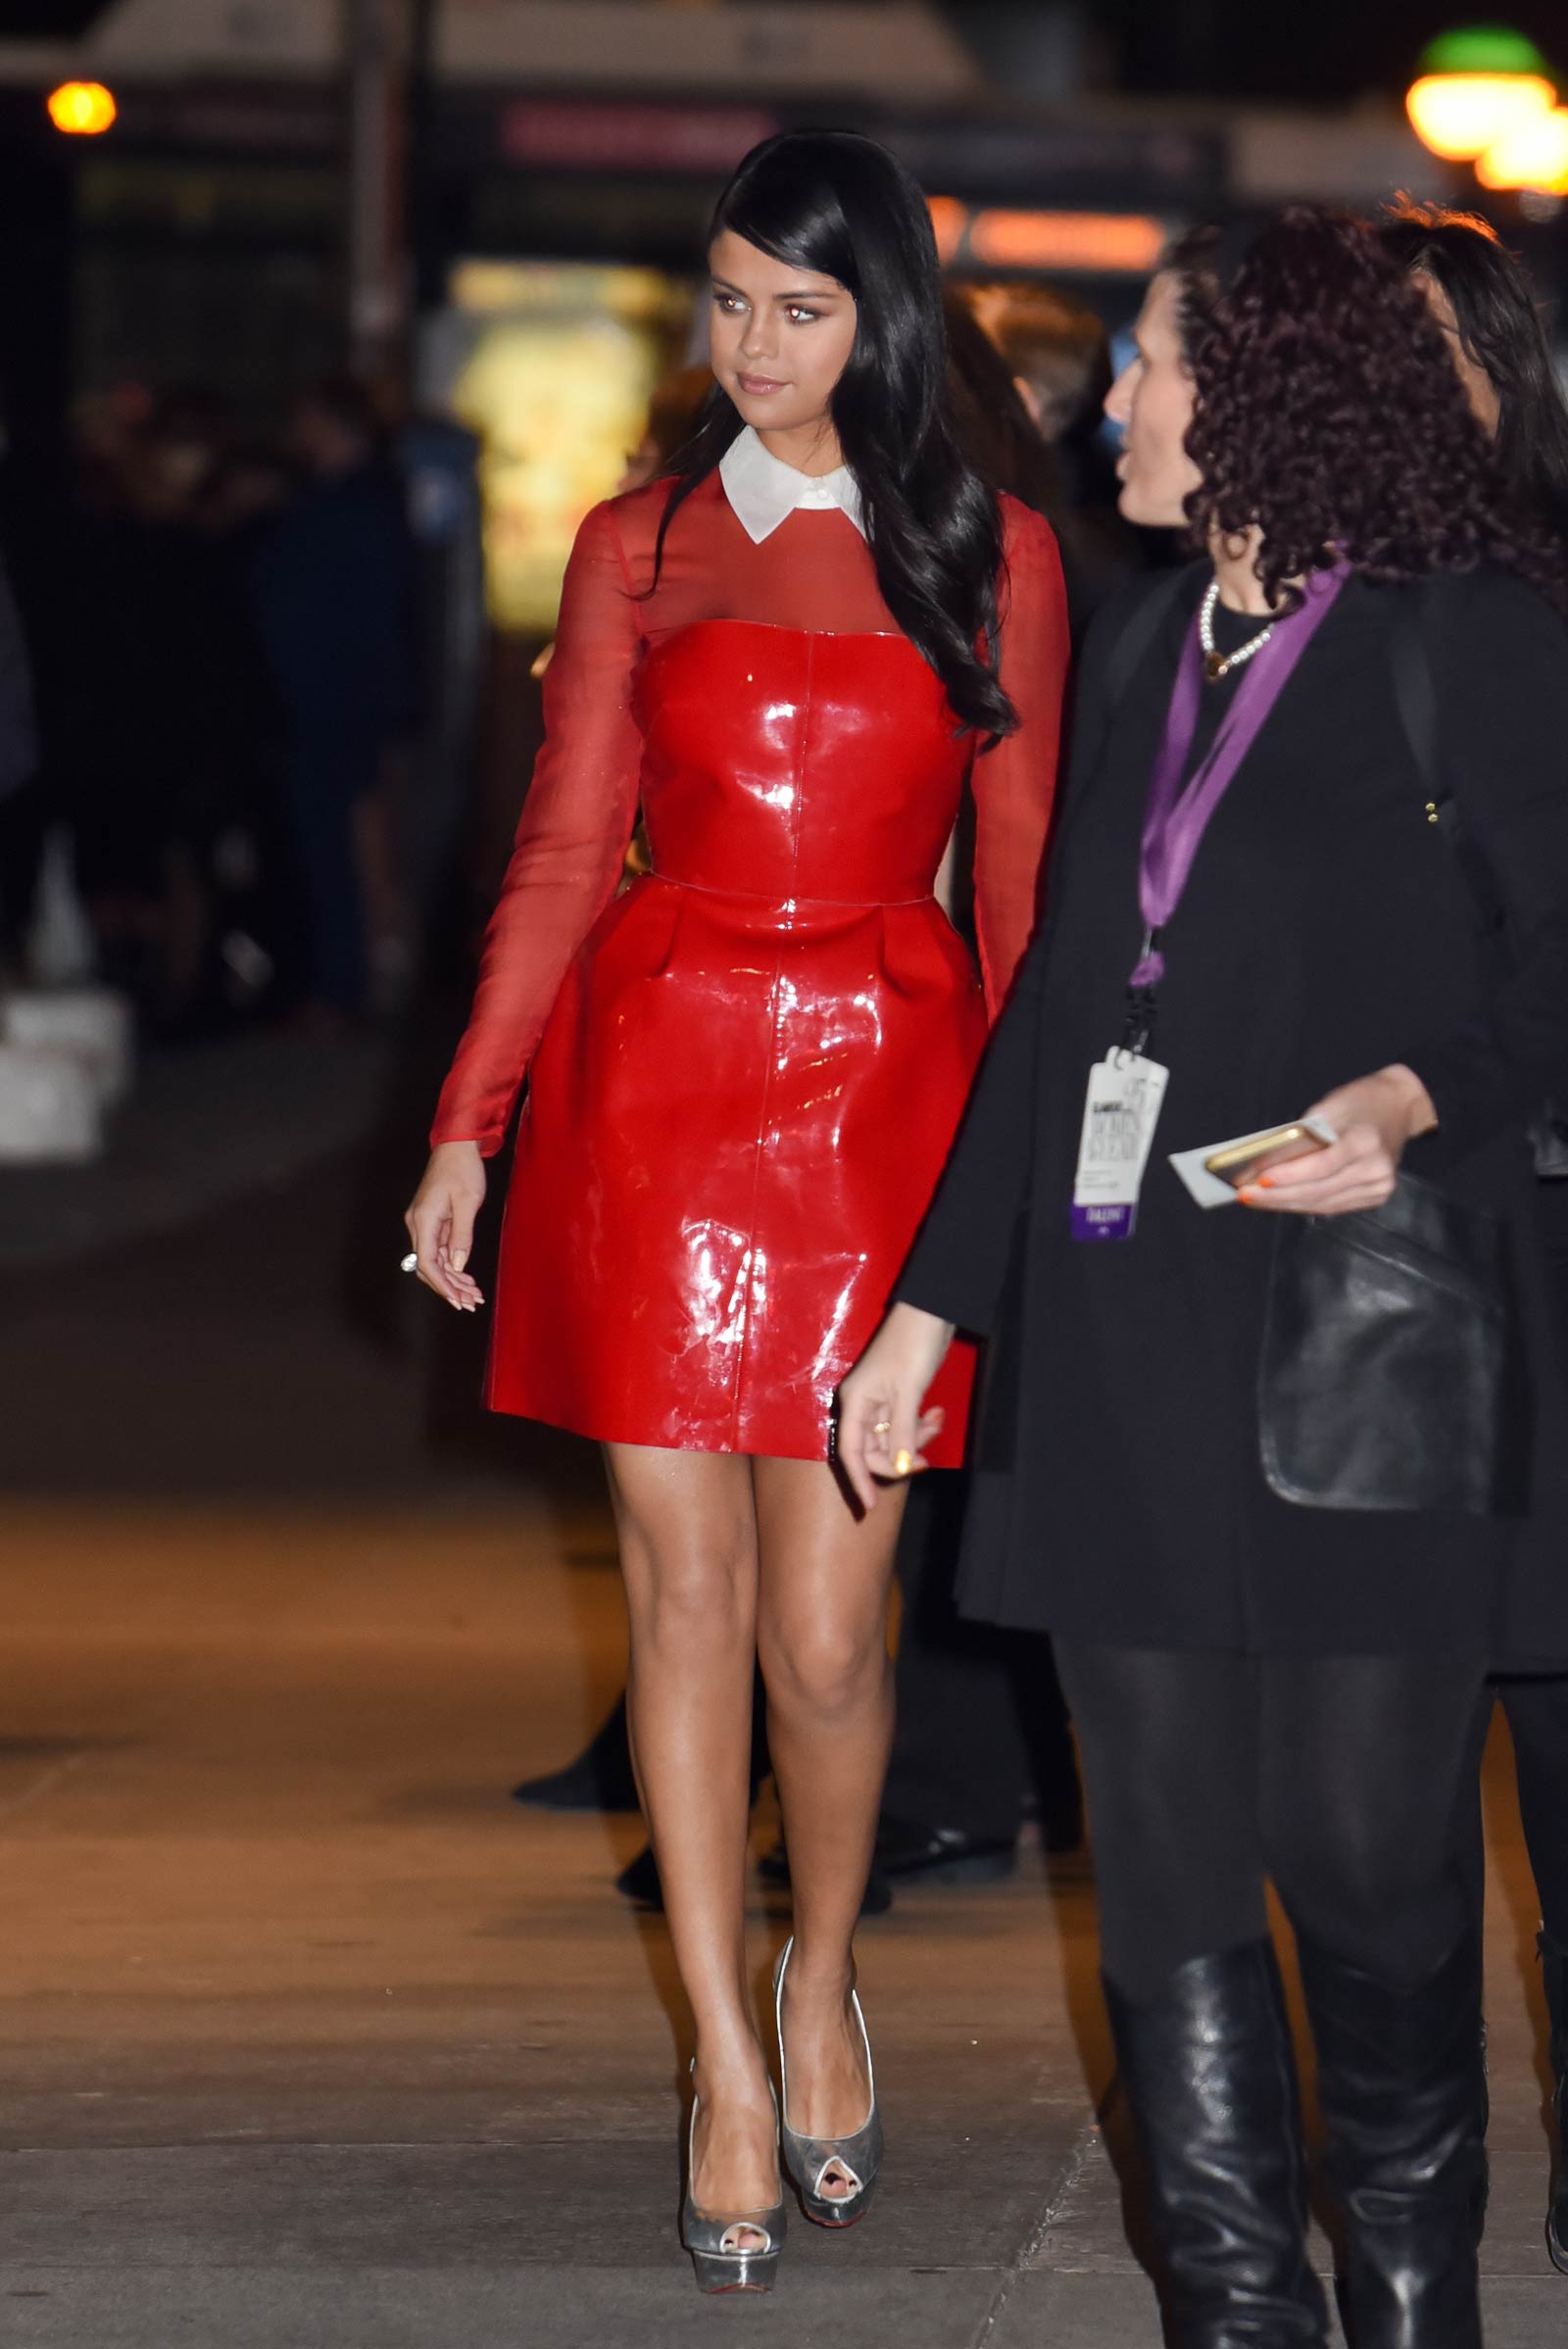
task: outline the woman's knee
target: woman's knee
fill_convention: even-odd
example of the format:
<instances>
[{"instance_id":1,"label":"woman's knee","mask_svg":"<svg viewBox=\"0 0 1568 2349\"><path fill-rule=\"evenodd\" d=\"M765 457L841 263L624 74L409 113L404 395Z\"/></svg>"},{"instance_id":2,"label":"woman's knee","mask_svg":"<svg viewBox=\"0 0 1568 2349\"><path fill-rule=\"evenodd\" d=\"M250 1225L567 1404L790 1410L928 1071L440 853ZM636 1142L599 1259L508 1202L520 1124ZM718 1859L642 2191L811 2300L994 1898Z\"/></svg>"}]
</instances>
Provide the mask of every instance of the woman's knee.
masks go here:
<instances>
[{"instance_id":1,"label":"woman's knee","mask_svg":"<svg viewBox=\"0 0 1568 2349\"><path fill-rule=\"evenodd\" d=\"M759 1656L771 1709L785 1716L806 1713L821 1718L846 1717L880 1697L892 1672L883 1625L801 1616L781 1621L765 1612L759 1626Z\"/></svg>"},{"instance_id":2,"label":"woman's knee","mask_svg":"<svg viewBox=\"0 0 1568 2349\"><path fill-rule=\"evenodd\" d=\"M621 1560L634 1648L677 1644L684 1649L750 1642L755 1635L757 1583L755 1549L743 1528L665 1543L640 1537L634 1529L622 1528Z\"/></svg>"},{"instance_id":3,"label":"woman's knee","mask_svg":"<svg viewBox=\"0 0 1568 2349\"><path fill-rule=\"evenodd\" d=\"M1446 1957L1466 1918L1464 1881L1451 1836L1422 1831L1413 1820L1404 1835L1368 1835L1363 1822L1348 1824L1321 1812L1309 1826L1298 1821L1270 1838L1269 1870L1294 1930L1345 1962L1384 1979L1416 1982L1427 1979Z\"/></svg>"},{"instance_id":4,"label":"woman's knee","mask_svg":"<svg viewBox=\"0 0 1568 2349\"><path fill-rule=\"evenodd\" d=\"M650 1447L607 1445L606 1460L634 1649L676 1642L685 1650L752 1640L755 1635L758 1578L756 1522L745 1462L731 1456L674 1454Z\"/></svg>"}]
</instances>

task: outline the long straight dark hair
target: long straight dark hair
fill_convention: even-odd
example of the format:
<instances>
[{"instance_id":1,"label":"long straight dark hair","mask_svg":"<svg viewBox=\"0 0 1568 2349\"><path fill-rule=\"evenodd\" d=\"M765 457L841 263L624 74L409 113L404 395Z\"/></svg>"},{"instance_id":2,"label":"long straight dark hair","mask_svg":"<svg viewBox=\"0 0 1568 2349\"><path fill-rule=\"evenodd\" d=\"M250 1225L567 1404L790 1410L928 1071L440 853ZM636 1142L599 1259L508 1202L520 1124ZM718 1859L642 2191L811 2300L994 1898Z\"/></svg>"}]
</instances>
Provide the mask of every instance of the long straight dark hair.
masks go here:
<instances>
[{"instance_id":1,"label":"long straight dark hair","mask_svg":"<svg viewBox=\"0 0 1568 2349\"><path fill-rule=\"evenodd\" d=\"M1004 549L998 501L962 452L950 411L941 272L928 209L915 180L888 151L858 133L793 131L766 140L745 157L714 208L709 243L728 229L775 259L838 279L858 304L856 340L830 401L831 420L863 501L867 538L883 599L899 625L934 669L960 723L993 740L1015 729L1017 717L1000 683L997 583ZM715 386L693 436L670 464L677 484L662 519L655 569L680 506L715 467L744 425L728 395Z\"/></svg>"},{"instance_id":2,"label":"long straight dark hair","mask_svg":"<svg viewBox=\"0 0 1568 2349\"><path fill-rule=\"evenodd\" d=\"M1512 495L1568 540L1568 406L1558 383L1543 324L1526 272L1484 219L1400 197L1390 206L1377 226L1385 248L1410 273L1428 276L1447 295L1464 350L1489 375L1500 401L1495 454Z\"/></svg>"}]
</instances>

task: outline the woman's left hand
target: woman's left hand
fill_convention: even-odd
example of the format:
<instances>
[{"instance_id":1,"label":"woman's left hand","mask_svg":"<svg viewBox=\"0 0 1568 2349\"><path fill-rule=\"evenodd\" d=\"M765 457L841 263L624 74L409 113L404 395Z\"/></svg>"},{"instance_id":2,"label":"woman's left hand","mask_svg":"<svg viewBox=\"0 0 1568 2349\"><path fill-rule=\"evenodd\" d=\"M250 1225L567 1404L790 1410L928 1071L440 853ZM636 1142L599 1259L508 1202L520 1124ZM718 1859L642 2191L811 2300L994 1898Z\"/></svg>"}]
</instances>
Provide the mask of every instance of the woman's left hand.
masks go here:
<instances>
[{"instance_id":1,"label":"woman's left hand","mask_svg":"<svg viewBox=\"0 0 1568 2349\"><path fill-rule=\"evenodd\" d=\"M1333 1145L1273 1165L1238 1194L1246 1205L1262 1210L1328 1215L1353 1212L1381 1205L1393 1193L1402 1153L1409 1141L1437 1126L1437 1115L1426 1088L1410 1069L1397 1063L1339 1089L1315 1103L1308 1114L1326 1121L1341 1138Z\"/></svg>"}]
</instances>

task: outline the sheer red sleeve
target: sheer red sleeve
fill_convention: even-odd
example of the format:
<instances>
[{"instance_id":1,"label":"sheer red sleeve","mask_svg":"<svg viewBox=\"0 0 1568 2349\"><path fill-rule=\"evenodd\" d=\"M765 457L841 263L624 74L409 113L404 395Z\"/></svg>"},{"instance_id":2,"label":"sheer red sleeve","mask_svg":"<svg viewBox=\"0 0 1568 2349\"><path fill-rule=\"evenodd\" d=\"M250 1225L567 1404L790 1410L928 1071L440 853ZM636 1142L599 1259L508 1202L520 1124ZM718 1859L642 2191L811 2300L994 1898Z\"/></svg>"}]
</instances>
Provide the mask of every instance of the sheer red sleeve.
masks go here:
<instances>
[{"instance_id":1,"label":"sheer red sleeve","mask_svg":"<svg viewBox=\"0 0 1568 2349\"><path fill-rule=\"evenodd\" d=\"M1055 788L1069 645L1065 593L1054 534L1044 519L1011 499L1004 499L1005 574L1002 590L1000 675L1020 721L1017 730L975 759L972 784L975 806L975 923L987 1009L994 1020L1007 995L1035 922L1041 867Z\"/></svg>"},{"instance_id":2,"label":"sheer red sleeve","mask_svg":"<svg viewBox=\"0 0 1568 2349\"><path fill-rule=\"evenodd\" d=\"M602 504L585 517L564 578L555 652L544 684L546 738L535 766L500 899L487 933L471 1015L438 1103L430 1141L476 1140L486 1156L499 1150L532 1053L573 956L613 893L635 821L642 740L632 713L632 681L641 640L637 606L611 506Z\"/></svg>"}]
</instances>

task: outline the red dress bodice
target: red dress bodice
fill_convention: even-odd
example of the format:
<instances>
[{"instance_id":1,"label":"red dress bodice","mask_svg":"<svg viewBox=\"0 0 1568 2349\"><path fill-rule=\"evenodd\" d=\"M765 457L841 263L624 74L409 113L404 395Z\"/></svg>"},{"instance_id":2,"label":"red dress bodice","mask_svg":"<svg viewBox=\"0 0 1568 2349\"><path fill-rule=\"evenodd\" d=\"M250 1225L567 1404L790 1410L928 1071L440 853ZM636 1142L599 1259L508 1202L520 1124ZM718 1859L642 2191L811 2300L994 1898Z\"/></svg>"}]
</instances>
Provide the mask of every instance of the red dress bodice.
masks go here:
<instances>
[{"instance_id":1,"label":"red dress bodice","mask_svg":"<svg viewBox=\"0 0 1568 2349\"><path fill-rule=\"evenodd\" d=\"M696 887L746 893L777 902L906 903L928 897L955 821L971 747L954 728L942 687L927 663L902 635L808 633L747 620L692 622L651 649L639 673L635 707L644 737L642 806L656 873Z\"/></svg>"},{"instance_id":2,"label":"red dress bodice","mask_svg":"<svg viewBox=\"0 0 1568 2349\"><path fill-rule=\"evenodd\" d=\"M1001 584L1003 683L1021 718L1017 731L977 759L973 737L958 733L935 673L898 629L879 592L870 550L842 511L795 512L760 546L745 533L713 474L673 516L656 580L655 543L671 485L664 481L595 508L581 527L564 583L556 651L545 680L546 734L486 944L472 1014L439 1103L431 1140L475 1139L487 1155L500 1147L515 1099L571 961L613 895L641 802L658 869L700 885L758 895L894 902L928 895L968 774L975 798L975 916L987 1006L994 1017L1028 939L1054 783L1067 639L1059 562L1048 524L1004 498L1005 577Z\"/></svg>"}]
</instances>

